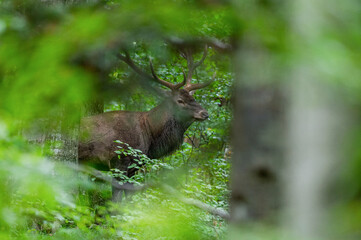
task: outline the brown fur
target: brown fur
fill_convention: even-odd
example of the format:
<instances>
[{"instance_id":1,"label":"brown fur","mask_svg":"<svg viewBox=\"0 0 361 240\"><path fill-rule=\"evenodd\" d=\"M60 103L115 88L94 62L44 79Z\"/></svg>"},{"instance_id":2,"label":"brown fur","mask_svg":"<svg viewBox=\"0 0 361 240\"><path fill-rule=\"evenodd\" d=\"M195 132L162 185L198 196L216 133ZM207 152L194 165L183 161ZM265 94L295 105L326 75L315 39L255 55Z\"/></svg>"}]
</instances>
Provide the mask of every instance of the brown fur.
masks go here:
<instances>
[{"instance_id":1,"label":"brown fur","mask_svg":"<svg viewBox=\"0 0 361 240\"><path fill-rule=\"evenodd\" d=\"M116 153L118 143L114 142L116 139L129 144L132 148L138 149L151 158L160 158L171 153L182 144L185 130L196 120L203 121L209 116L204 108L200 106L186 90L177 90L172 92L171 96L158 106L147 112L116 111L103 113L98 115L83 118L81 121L81 135L78 151L80 163L86 163L108 169L113 168L117 168L126 172L130 178L136 171L127 168L134 161L130 158L123 158L119 159Z\"/></svg>"}]
</instances>

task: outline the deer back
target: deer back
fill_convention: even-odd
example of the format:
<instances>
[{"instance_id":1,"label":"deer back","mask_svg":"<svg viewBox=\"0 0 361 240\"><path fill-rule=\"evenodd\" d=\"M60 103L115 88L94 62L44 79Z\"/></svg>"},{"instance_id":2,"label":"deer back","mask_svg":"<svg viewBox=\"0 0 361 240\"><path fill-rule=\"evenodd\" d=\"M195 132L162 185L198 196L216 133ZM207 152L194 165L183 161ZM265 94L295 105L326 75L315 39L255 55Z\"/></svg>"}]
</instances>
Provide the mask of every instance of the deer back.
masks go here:
<instances>
[{"instance_id":1,"label":"deer back","mask_svg":"<svg viewBox=\"0 0 361 240\"><path fill-rule=\"evenodd\" d=\"M127 143L134 148L146 151L149 144L148 140L149 138L148 131L144 129L145 127L145 118L146 114L142 112L114 111L92 116L86 117L81 120L80 135L79 148L78 146L79 161L82 163L90 161L94 163L102 164L111 167L111 160L117 157L117 154L114 152L120 144L113 141L118 140Z\"/></svg>"}]
</instances>

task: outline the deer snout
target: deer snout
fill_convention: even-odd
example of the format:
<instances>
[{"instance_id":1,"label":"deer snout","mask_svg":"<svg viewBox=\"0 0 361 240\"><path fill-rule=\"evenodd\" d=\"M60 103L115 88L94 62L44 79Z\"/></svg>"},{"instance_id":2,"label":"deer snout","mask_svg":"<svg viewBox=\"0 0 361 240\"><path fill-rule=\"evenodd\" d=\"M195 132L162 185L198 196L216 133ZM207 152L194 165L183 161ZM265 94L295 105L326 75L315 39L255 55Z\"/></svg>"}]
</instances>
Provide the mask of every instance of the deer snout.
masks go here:
<instances>
[{"instance_id":1,"label":"deer snout","mask_svg":"<svg viewBox=\"0 0 361 240\"><path fill-rule=\"evenodd\" d=\"M195 116L196 119L200 121L206 120L209 116L208 112L205 110L201 110L203 111L198 112L197 116Z\"/></svg>"}]
</instances>

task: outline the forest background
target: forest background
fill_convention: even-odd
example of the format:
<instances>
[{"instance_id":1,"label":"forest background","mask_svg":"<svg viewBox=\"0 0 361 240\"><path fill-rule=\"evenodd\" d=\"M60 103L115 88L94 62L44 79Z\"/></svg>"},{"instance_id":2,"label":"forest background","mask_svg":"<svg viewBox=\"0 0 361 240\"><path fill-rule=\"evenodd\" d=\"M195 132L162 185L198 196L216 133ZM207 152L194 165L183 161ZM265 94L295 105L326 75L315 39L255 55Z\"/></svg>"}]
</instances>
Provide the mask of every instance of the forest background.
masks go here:
<instances>
[{"instance_id":1,"label":"forest background","mask_svg":"<svg viewBox=\"0 0 361 240\"><path fill-rule=\"evenodd\" d=\"M345 2L318 0L296 0L291 2L278 0L240 1L205 0L147 1L109 0L97 1L55 0L33 1L1 0L0 8L0 239L284 239L360 239L361 152L359 146L361 136L359 116L361 86L360 82L361 4L355 0ZM97 180L93 173L77 165L77 146L80 117L115 110L148 111L163 100L158 93L160 86L141 78L119 59L117 55L127 51L138 65L149 72L150 57L159 76L172 82L181 82L188 63L179 55L179 48L193 49L195 59L200 59L205 45L208 50L207 58L194 75L194 82L208 82L216 72L215 81L208 87L196 92L194 97L209 112L210 120L192 125L180 150L163 159L150 159L140 156L147 163L134 178L125 180L141 188L119 204L110 203L111 188L109 182ZM104 179L111 173L103 172Z\"/></svg>"}]
</instances>

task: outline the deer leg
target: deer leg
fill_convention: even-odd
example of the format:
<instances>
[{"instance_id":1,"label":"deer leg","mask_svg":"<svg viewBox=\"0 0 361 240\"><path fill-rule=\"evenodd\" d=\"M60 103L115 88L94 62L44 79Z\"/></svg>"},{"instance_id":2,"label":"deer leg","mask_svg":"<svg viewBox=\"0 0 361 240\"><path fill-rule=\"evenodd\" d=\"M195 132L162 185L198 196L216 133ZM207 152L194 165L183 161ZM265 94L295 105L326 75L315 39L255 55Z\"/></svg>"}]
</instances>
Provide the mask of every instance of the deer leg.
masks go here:
<instances>
[{"instance_id":1,"label":"deer leg","mask_svg":"<svg viewBox=\"0 0 361 240\"><path fill-rule=\"evenodd\" d=\"M124 190L125 196L126 198L131 196L132 194L135 190L132 188L134 188L134 184L132 183L127 183L128 189L126 189ZM131 169L128 169L127 173L127 177L129 178L133 177L138 169L133 168L129 168Z\"/></svg>"},{"instance_id":2,"label":"deer leg","mask_svg":"<svg viewBox=\"0 0 361 240\"><path fill-rule=\"evenodd\" d=\"M128 168L134 161L132 157L126 156L122 156L120 160L116 158L112 167L113 168L119 169L121 172L125 173L128 178L130 178L135 175L135 174L138 169L136 168ZM115 202L119 202L122 200L123 194L123 190L124 192L125 197L129 197L131 196L133 191L134 191L132 183L124 183L124 186L126 186L125 190L117 188L113 183L112 190L112 201ZM113 181L121 181L121 177L115 177L114 176Z\"/></svg>"},{"instance_id":3,"label":"deer leg","mask_svg":"<svg viewBox=\"0 0 361 240\"><path fill-rule=\"evenodd\" d=\"M127 167L130 160L129 157L122 156L121 159L115 158L113 159L111 168L117 169L121 171L123 173L127 174L128 170ZM121 202L124 190L117 187L118 184L114 184L115 182L119 183L122 179L122 178L118 176L119 177L113 177L112 192L112 201L115 202ZM117 174L119 174L119 172L114 172Z\"/></svg>"},{"instance_id":4,"label":"deer leg","mask_svg":"<svg viewBox=\"0 0 361 240\"><path fill-rule=\"evenodd\" d=\"M116 184L113 184L112 187L112 201L115 202L121 202L123 193L123 190L118 188L115 186L114 185ZM120 179L118 178L113 178L112 182L119 182Z\"/></svg>"}]
</instances>

